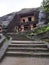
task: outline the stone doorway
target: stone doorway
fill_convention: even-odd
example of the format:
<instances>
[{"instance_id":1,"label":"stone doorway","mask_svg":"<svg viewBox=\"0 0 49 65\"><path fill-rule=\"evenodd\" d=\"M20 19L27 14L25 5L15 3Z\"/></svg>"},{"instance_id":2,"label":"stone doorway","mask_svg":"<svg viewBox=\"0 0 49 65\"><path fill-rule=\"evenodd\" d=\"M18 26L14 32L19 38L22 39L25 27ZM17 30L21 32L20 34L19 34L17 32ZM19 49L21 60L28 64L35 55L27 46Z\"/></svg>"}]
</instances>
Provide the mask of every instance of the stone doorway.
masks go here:
<instances>
[{"instance_id":1,"label":"stone doorway","mask_svg":"<svg viewBox=\"0 0 49 65\"><path fill-rule=\"evenodd\" d=\"M29 28L30 30L29 25L25 26L24 25L24 30L29 30Z\"/></svg>"}]
</instances>

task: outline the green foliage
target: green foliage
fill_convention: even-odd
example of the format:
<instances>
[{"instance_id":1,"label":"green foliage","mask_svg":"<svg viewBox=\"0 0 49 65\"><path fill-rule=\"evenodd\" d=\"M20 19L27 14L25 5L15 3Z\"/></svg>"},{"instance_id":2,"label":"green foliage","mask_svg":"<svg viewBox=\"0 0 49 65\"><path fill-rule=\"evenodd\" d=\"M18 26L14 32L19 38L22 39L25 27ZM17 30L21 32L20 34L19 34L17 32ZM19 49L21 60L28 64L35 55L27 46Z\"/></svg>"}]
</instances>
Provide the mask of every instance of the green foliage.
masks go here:
<instances>
[{"instance_id":1,"label":"green foliage","mask_svg":"<svg viewBox=\"0 0 49 65\"><path fill-rule=\"evenodd\" d=\"M43 0L42 5L44 11L49 12L49 0Z\"/></svg>"},{"instance_id":2,"label":"green foliage","mask_svg":"<svg viewBox=\"0 0 49 65\"><path fill-rule=\"evenodd\" d=\"M41 27L36 29L30 33L30 35L34 35L42 33L49 31L49 26L43 26L45 27Z\"/></svg>"},{"instance_id":3,"label":"green foliage","mask_svg":"<svg viewBox=\"0 0 49 65\"><path fill-rule=\"evenodd\" d=\"M46 27L45 31L49 31L49 27Z\"/></svg>"}]
</instances>

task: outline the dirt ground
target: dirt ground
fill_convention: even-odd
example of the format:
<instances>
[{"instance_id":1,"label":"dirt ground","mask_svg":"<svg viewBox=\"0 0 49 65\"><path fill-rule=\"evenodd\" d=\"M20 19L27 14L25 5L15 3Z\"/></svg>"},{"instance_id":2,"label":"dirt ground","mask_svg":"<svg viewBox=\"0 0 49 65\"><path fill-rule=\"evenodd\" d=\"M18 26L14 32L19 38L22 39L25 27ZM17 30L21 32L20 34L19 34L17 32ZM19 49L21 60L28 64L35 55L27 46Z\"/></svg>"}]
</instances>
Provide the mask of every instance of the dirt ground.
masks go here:
<instances>
[{"instance_id":1,"label":"dirt ground","mask_svg":"<svg viewBox=\"0 0 49 65\"><path fill-rule=\"evenodd\" d=\"M28 57L5 57L4 59L0 64L1 65L49 65L49 58L40 58Z\"/></svg>"}]
</instances>

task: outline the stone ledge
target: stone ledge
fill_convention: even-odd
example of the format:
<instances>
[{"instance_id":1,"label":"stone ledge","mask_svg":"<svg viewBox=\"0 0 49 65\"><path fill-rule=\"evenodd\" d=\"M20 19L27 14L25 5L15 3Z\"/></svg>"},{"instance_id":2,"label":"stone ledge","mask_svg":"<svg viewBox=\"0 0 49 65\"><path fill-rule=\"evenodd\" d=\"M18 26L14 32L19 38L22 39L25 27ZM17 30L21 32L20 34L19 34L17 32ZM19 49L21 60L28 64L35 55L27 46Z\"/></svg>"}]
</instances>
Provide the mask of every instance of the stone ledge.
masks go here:
<instances>
[{"instance_id":1,"label":"stone ledge","mask_svg":"<svg viewBox=\"0 0 49 65\"><path fill-rule=\"evenodd\" d=\"M0 49L3 44L4 39L5 41L5 36L3 36L1 40L0 38Z\"/></svg>"},{"instance_id":2,"label":"stone ledge","mask_svg":"<svg viewBox=\"0 0 49 65\"><path fill-rule=\"evenodd\" d=\"M9 44L10 44L11 39L10 37L10 40L7 40L7 38L5 43L4 41L4 45L1 47L0 52L0 60L1 62L3 58L7 49Z\"/></svg>"}]
</instances>

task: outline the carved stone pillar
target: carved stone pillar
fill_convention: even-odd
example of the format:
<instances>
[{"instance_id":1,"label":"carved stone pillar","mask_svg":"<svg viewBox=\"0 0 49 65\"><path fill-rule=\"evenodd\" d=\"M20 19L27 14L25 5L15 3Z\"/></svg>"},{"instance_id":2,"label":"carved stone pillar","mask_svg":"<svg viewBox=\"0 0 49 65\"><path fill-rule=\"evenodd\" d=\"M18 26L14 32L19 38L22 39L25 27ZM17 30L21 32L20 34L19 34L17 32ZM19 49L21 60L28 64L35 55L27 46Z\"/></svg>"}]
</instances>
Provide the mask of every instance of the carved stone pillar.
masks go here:
<instances>
[{"instance_id":1,"label":"carved stone pillar","mask_svg":"<svg viewBox=\"0 0 49 65\"><path fill-rule=\"evenodd\" d=\"M30 24L30 30L33 30L33 26L34 25Z\"/></svg>"},{"instance_id":2,"label":"carved stone pillar","mask_svg":"<svg viewBox=\"0 0 49 65\"><path fill-rule=\"evenodd\" d=\"M0 27L0 34L2 31L2 27Z\"/></svg>"},{"instance_id":3,"label":"carved stone pillar","mask_svg":"<svg viewBox=\"0 0 49 65\"><path fill-rule=\"evenodd\" d=\"M16 25L14 31L17 32L18 32L18 27Z\"/></svg>"},{"instance_id":4,"label":"carved stone pillar","mask_svg":"<svg viewBox=\"0 0 49 65\"><path fill-rule=\"evenodd\" d=\"M24 32L24 25L21 25L21 32Z\"/></svg>"}]
</instances>

